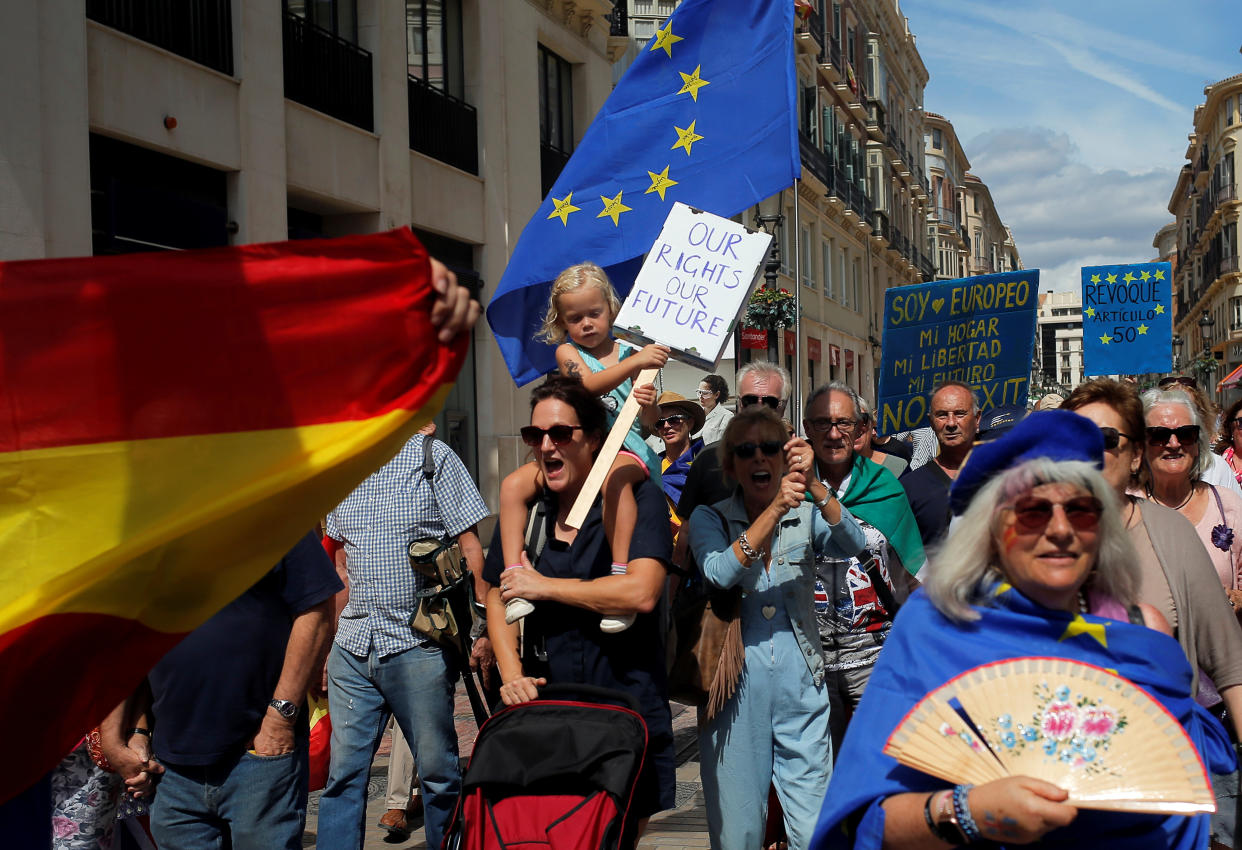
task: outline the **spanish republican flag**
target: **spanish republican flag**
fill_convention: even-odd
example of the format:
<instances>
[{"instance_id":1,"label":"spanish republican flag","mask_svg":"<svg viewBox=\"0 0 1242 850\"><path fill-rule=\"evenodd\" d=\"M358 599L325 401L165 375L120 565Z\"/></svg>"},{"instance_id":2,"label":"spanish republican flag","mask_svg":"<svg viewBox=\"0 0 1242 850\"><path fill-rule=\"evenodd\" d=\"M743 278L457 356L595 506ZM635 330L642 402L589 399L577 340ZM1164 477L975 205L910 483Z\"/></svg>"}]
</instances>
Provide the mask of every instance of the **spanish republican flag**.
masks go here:
<instances>
[{"instance_id":1,"label":"spanish republican flag","mask_svg":"<svg viewBox=\"0 0 1242 850\"><path fill-rule=\"evenodd\" d=\"M323 515L394 454L440 407L464 359L468 334L443 347L429 318L433 294L426 251L407 229L383 234L178 253L0 263L0 705L12 769L0 772L0 802L37 780L131 690L170 647L260 578Z\"/></svg>"}]
</instances>

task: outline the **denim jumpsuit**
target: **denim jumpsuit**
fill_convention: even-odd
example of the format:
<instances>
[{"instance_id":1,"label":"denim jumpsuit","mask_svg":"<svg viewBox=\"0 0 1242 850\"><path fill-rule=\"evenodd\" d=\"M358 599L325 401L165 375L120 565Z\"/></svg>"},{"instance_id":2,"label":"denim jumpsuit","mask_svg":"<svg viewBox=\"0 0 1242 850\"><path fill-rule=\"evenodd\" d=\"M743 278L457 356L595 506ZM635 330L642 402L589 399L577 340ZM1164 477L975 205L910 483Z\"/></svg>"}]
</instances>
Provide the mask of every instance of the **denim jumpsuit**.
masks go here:
<instances>
[{"instance_id":1,"label":"denim jumpsuit","mask_svg":"<svg viewBox=\"0 0 1242 850\"><path fill-rule=\"evenodd\" d=\"M805 503L785 514L771 538L768 570L758 563L743 567L731 545L750 525L740 492L710 508L699 506L690 519L690 545L708 583L721 588L743 587L741 619L746 662L735 695L700 732L701 774L713 850L753 850L762 844L769 784L774 782L785 817L790 850L807 848L831 774L831 749L825 667L814 609L814 553L819 552L844 558L856 554L866 544L860 526L843 507L841 521L831 527L813 506ZM727 535L715 510L728 521Z\"/></svg>"}]
</instances>

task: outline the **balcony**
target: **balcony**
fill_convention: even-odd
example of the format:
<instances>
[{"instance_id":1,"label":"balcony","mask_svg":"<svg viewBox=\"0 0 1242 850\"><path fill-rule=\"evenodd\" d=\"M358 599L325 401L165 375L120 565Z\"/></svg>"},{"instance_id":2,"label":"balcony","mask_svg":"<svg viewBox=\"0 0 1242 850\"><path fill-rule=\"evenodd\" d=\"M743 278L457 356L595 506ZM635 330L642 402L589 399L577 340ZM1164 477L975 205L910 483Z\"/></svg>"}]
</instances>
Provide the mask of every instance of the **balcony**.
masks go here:
<instances>
[{"instance_id":1,"label":"balcony","mask_svg":"<svg viewBox=\"0 0 1242 850\"><path fill-rule=\"evenodd\" d=\"M605 16L609 20L610 24L609 35L613 37L629 37L628 22L627 4L623 2L614 4L614 8L612 12Z\"/></svg>"},{"instance_id":2,"label":"balcony","mask_svg":"<svg viewBox=\"0 0 1242 850\"><path fill-rule=\"evenodd\" d=\"M285 12L283 26L283 54L285 96L289 99L361 128L369 132L373 129L372 58L368 51L313 25L296 15Z\"/></svg>"},{"instance_id":3,"label":"balcony","mask_svg":"<svg viewBox=\"0 0 1242 850\"><path fill-rule=\"evenodd\" d=\"M971 274L984 274L991 273L993 270L990 262L987 258L971 256L968 260L968 269Z\"/></svg>"},{"instance_id":4,"label":"balcony","mask_svg":"<svg viewBox=\"0 0 1242 850\"><path fill-rule=\"evenodd\" d=\"M233 72L233 63L230 0L86 0L86 16L90 19L193 61L231 76Z\"/></svg>"},{"instance_id":5,"label":"balcony","mask_svg":"<svg viewBox=\"0 0 1242 850\"><path fill-rule=\"evenodd\" d=\"M824 53L824 29L822 17L818 11L812 10L806 19L797 23L796 32L796 39L805 53L813 54L818 58L822 58ZM809 35L809 39L803 38Z\"/></svg>"},{"instance_id":6,"label":"balcony","mask_svg":"<svg viewBox=\"0 0 1242 850\"><path fill-rule=\"evenodd\" d=\"M925 283L934 279L936 274L936 270L929 255L920 252L918 260L918 269Z\"/></svg>"},{"instance_id":7,"label":"balcony","mask_svg":"<svg viewBox=\"0 0 1242 850\"><path fill-rule=\"evenodd\" d=\"M570 153L562 151L546 143L541 142L540 151L541 179L541 189L542 197L546 197L563 169L570 159Z\"/></svg>"},{"instance_id":8,"label":"balcony","mask_svg":"<svg viewBox=\"0 0 1242 850\"><path fill-rule=\"evenodd\" d=\"M957 221L956 210L952 208L936 205L930 210L940 223L952 229L957 230Z\"/></svg>"},{"instance_id":9,"label":"balcony","mask_svg":"<svg viewBox=\"0 0 1242 850\"><path fill-rule=\"evenodd\" d=\"M409 145L411 149L473 174L478 174L478 146L477 113L475 107L432 86L420 78L409 76L408 81Z\"/></svg>"},{"instance_id":10,"label":"balcony","mask_svg":"<svg viewBox=\"0 0 1242 850\"><path fill-rule=\"evenodd\" d=\"M842 62L842 55L838 40L827 34L825 47L821 59L819 67L828 84L834 87L844 82L845 78L844 66Z\"/></svg>"},{"instance_id":11,"label":"balcony","mask_svg":"<svg viewBox=\"0 0 1242 850\"><path fill-rule=\"evenodd\" d=\"M872 237L883 240L886 244L891 244L891 230L887 214L881 210L874 210L871 217L872 229Z\"/></svg>"},{"instance_id":12,"label":"balcony","mask_svg":"<svg viewBox=\"0 0 1242 850\"><path fill-rule=\"evenodd\" d=\"M1236 185L1232 183L1228 183L1219 187L1217 190L1215 200L1215 207L1218 209L1225 204L1233 201L1237 199Z\"/></svg>"},{"instance_id":13,"label":"balcony","mask_svg":"<svg viewBox=\"0 0 1242 850\"><path fill-rule=\"evenodd\" d=\"M826 188L831 187L827 157L806 134L799 131L799 144L802 164L808 168L815 177L823 183Z\"/></svg>"},{"instance_id":14,"label":"balcony","mask_svg":"<svg viewBox=\"0 0 1242 850\"><path fill-rule=\"evenodd\" d=\"M866 123L866 127L872 139L877 142L885 140L887 129L884 108L879 100L872 98L867 101L868 113Z\"/></svg>"}]
</instances>

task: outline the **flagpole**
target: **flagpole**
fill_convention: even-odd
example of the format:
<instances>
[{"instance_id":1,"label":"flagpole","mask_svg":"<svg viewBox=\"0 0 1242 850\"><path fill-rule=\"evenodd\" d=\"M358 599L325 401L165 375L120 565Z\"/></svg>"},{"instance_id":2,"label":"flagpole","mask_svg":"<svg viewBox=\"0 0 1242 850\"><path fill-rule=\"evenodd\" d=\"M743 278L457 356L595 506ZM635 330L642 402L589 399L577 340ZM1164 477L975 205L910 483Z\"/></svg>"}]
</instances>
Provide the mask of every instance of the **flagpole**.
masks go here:
<instances>
[{"instance_id":1,"label":"flagpole","mask_svg":"<svg viewBox=\"0 0 1242 850\"><path fill-rule=\"evenodd\" d=\"M792 368L790 370L793 384L789 409L790 420L797 434L801 432L801 418L800 414L802 395L801 364L800 301L800 275L801 269L799 196L800 192L800 178L794 180L793 239L793 265L794 279L793 283L795 320L793 329L795 338Z\"/></svg>"}]
</instances>

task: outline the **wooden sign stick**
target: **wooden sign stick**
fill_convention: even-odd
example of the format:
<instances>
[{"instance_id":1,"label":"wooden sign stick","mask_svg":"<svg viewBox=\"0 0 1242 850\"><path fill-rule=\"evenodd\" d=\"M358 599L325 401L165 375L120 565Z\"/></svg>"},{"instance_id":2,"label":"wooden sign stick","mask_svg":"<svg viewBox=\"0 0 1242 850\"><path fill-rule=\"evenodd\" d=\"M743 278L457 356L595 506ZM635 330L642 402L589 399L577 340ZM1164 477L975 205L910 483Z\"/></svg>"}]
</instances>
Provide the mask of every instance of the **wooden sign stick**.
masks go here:
<instances>
[{"instance_id":1,"label":"wooden sign stick","mask_svg":"<svg viewBox=\"0 0 1242 850\"><path fill-rule=\"evenodd\" d=\"M619 411L613 426L590 471L566 520L566 525L575 529L580 529L603 484L605 479L631 428L633 422L639 411L639 405L632 392ZM658 369L645 369L640 372L633 382L634 387L653 383Z\"/></svg>"}]
</instances>

